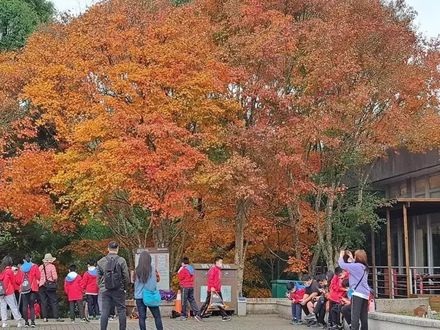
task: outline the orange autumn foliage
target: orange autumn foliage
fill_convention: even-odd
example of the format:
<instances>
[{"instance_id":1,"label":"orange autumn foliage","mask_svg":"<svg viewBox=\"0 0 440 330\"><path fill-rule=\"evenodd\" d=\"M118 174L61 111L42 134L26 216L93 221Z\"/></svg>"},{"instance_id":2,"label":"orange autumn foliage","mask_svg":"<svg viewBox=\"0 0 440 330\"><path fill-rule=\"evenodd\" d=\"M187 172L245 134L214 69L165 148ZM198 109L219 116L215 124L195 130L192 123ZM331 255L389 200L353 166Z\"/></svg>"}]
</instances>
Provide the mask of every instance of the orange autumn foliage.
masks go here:
<instances>
[{"instance_id":1,"label":"orange autumn foliage","mask_svg":"<svg viewBox=\"0 0 440 330\"><path fill-rule=\"evenodd\" d=\"M48 26L34 34L23 51L16 54L0 54L0 147L3 151L0 163L0 209L28 222L36 215L52 215L55 229L65 232L74 231L76 224L98 215L118 192L128 194L127 209L137 204L151 213L142 220L152 221L154 230L146 241L171 248L176 259L185 251L200 260L207 261L216 253L224 254L227 261L238 263L240 287L248 260L257 255L274 255L269 252L281 248L289 257L289 271L304 271L311 259L311 247L317 244L331 264L333 254L331 212L334 208L333 201L346 192L341 178L352 168L367 164L390 148L404 146L420 151L440 141L437 91L439 54L434 44L429 47L410 28L411 19L403 9L374 0L196 0L185 6L173 7L166 1L112 0L99 3L82 16ZM283 245L278 242L280 227L283 232Z\"/></svg>"},{"instance_id":2,"label":"orange autumn foliage","mask_svg":"<svg viewBox=\"0 0 440 330\"><path fill-rule=\"evenodd\" d=\"M47 183L55 173L53 165L53 153L29 149L22 152L19 157L4 159L0 159L0 204L3 210L12 213L16 217L26 222L30 221L36 216L47 216L53 212L53 205L49 195L50 189Z\"/></svg>"}]
</instances>

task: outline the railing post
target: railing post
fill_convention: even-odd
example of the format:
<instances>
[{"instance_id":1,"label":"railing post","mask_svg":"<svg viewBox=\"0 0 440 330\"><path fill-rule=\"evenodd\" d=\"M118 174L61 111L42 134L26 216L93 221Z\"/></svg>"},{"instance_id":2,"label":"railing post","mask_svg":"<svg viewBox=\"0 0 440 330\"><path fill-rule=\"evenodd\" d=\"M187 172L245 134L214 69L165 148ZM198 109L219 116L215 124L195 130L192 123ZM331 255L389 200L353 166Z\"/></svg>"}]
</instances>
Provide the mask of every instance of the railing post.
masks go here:
<instances>
[{"instance_id":1,"label":"railing post","mask_svg":"<svg viewBox=\"0 0 440 330\"><path fill-rule=\"evenodd\" d=\"M403 216L404 234L404 238L405 260L405 266L406 272L405 270L406 278L406 287L407 297L410 297L411 291L411 283L410 264L409 247L408 226L408 218L407 205L403 203Z\"/></svg>"},{"instance_id":2,"label":"railing post","mask_svg":"<svg viewBox=\"0 0 440 330\"><path fill-rule=\"evenodd\" d=\"M418 277L417 270L415 267L413 270L414 275L413 273L413 277L414 283L413 290L414 290L413 292L416 296L417 294L417 283Z\"/></svg>"},{"instance_id":3,"label":"railing post","mask_svg":"<svg viewBox=\"0 0 440 330\"><path fill-rule=\"evenodd\" d=\"M372 228L371 230L371 243L372 249L371 247L372 255L373 271L372 275L373 289L375 297L377 297L377 275L376 260L375 241L375 234Z\"/></svg>"},{"instance_id":4,"label":"railing post","mask_svg":"<svg viewBox=\"0 0 440 330\"><path fill-rule=\"evenodd\" d=\"M388 273L388 280L389 294L390 298L394 298L393 280L392 276L393 276L392 268L391 267L392 263L392 259L391 238L391 233L390 214L390 210L388 207L386 210L387 227L386 225L387 231L387 253Z\"/></svg>"}]
</instances>

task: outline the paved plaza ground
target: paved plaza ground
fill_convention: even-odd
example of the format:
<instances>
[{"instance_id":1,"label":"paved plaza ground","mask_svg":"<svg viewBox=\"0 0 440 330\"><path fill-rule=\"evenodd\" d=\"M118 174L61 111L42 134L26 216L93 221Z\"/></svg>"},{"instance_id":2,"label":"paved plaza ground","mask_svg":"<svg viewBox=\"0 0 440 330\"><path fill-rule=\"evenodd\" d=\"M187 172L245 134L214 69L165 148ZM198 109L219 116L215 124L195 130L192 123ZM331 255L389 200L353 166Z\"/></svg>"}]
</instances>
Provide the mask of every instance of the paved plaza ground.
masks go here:
<instances>
[{"instance_id":1,"label":"paved plaza ground","mask_svg":"<svg viewBox=\"0 0 440 330\"><path fill-rule=\"evenodd\" d=\"M271 329L278 330L307 329L306 327L290 325L288 320L280 318L276 315L251 315L253 316L239 317L235 317L229 322L222 322L219 317L214 317L207 319L202 323L199 323L194 320L182 321L174 320L166 318L163 319L165 330L187 330L191 329L198 330L260 330ZM72 324L67 319L65 323L42 323L39 319L37 322L37 329L52 330L66 330L99 329L99 321L93 321L89 323L78 323ZM128 330L134 330L139 329L136 321L128 321ZM118 330L118 325L117 321L113 321L109 323L109 330ZM155 330L153 318L147 321L147 329Z\"/></svg>"}]
</instances>

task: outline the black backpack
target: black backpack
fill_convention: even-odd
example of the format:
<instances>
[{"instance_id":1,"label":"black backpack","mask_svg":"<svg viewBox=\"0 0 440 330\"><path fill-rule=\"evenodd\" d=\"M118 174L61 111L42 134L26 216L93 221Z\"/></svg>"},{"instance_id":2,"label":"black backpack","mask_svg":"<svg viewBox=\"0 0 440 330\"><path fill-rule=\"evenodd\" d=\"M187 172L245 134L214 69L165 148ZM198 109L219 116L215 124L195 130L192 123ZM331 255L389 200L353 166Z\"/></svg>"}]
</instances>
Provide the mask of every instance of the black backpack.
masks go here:
<instances>
[{"instance_id":1,"label":"black backpack","mask_svg":"<svg viewBox=\"0 0 440 330\"><path fill-rule=\"evenodd\" d=\"M122 272L120 264L118 262L118 256L114 257L115 258L107 256L106 259L107 259L107 263L104 272L104 280L105 288L108 290L116 290L121 288L122 286Z\"/></svg>"}]
</instances>

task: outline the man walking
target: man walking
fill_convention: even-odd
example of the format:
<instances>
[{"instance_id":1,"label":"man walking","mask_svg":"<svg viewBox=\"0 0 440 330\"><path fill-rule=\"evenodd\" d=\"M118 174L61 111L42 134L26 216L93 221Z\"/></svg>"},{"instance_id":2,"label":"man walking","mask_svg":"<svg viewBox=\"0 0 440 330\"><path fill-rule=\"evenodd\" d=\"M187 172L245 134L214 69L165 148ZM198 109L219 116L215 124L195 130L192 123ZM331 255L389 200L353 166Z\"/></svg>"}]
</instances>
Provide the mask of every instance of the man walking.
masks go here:
<instances>
[{"instance_id":1,"label":"man walking","mask_svg":"<svg viewBox=\"0 0 440 330\"><path fill-rule=\"evenodd\" d=\"M116 307L119 318L119 330L126 330L126 305L125 303L126 293L129 283L129 273L126 261L123 257L118 256L119 248L118 244L115 242L110 242L108 246L108 254L97 262L99 290L102 297L102 310L100 324L101 330L106 330L107 328L112 305Z\"/></svg>"},{"instance_id":2,"label":"man walking","mask_svg":"<svg viewBox=\"0 0 440 330\"><path fill-rule=\"evenodd\" d=\"M223 257L215 257L215 263L208 272L207 290L208 289L206 300L202 306L200 310L199 316L202 318L207 311L209 307L211 299L211 295L214 293L218 294L222 299L221 286L221 272L223 264ZM227 314L224 308L220 306L217 306L219 310L222 317L222 321L230 321L231 317L227 315Z\"/></svg>"}]
</instances>

